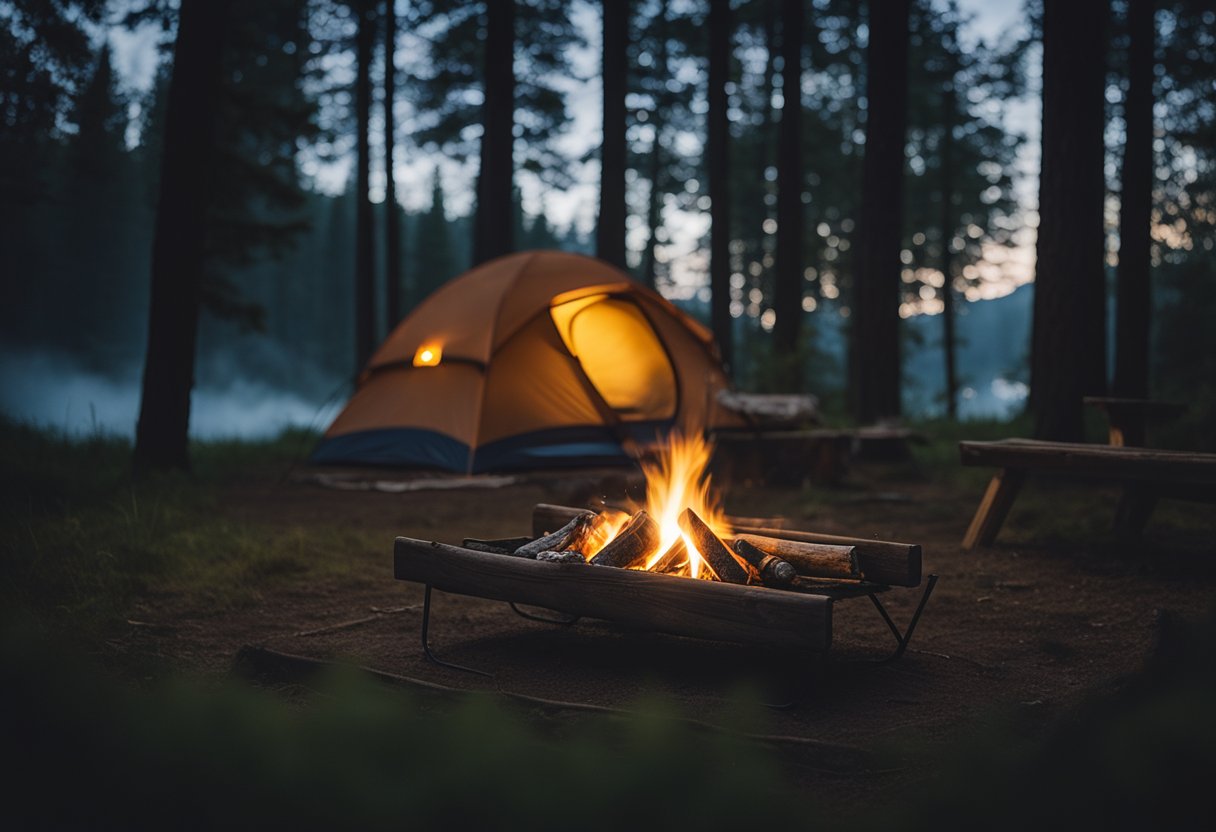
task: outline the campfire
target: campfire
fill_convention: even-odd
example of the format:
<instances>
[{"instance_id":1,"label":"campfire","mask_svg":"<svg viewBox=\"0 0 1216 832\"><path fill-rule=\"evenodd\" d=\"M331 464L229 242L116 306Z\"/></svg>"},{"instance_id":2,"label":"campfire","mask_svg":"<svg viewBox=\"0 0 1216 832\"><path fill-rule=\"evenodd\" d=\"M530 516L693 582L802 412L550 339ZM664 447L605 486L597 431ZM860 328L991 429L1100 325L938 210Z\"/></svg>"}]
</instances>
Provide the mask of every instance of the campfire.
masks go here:
<instances>
[{"instance_id":1,"label":"campfire","mask_svg":"<svg viewBox=\"0 0 1216 832\"><path fill-rule=\"evenodd\" d=\"M701 437L675 437L655 456L642 464L647 484L644 504L591 509L543 504L533 507L531 535L497 540L464 539L460 547L399 536L395 542L394 577L425 584L421 641L427 658L450 667L432 654L427 639L432 589L508 602L524 617L517 603L567 614L560 624L585 616L669 634L779 648L826 652L832 642L832 611L834 602L864 596L871 599L899 644L893 656L901 655L936 579L931 576L906 632L899 632L877 596L894 586L915 587L921 583L921 553L919 545L770 527L763 521L727 516L706 472L712 449Z\"/></svg>"},{"instance_id":2,"label":"campfire","mask_svg":"<svg viewBox=\"0 0 1216 832\"><path fill-rule=\"evenodd\" d=\"M583 563L736 584L757 584L782 588L858 584L862 581L854 546L793 541L755 533L737 533L722 510L719 495L714 490L707 470L713 447L701 437L674 434L654 457L641 463L646 479L646 503L629 511L607 508L597 512L578 510L556 531L528 541L510 552L482 541L471 541L483 548L548 562Z\"/></svg>"}]
</instances>

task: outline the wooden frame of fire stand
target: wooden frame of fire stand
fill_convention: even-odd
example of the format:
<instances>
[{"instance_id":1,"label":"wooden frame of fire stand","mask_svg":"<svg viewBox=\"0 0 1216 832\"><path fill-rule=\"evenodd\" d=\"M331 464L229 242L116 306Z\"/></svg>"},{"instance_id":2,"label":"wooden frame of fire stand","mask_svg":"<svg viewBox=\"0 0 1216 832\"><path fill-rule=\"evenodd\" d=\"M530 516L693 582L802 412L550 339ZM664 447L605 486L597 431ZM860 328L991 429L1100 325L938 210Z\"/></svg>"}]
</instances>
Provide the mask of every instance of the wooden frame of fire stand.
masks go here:
<instances>
[{"instance_id":1,"label":"wooden frame of fire stand","mask_svg":"<svg viewBox=\"0 0 1216 832\"><path fill-rule=\"evenodd\" d=\"M403 537L395 540L394 564L395 578L425 584L421 639L425 657L437 664L463 670L473 670L436 658L428 641L431 589L507 602L543 608L565 614L568 618L551 620L565 625L585 616L675 635L825 654L832 645L832 606L837 599L868 596L898 642L894 652L880 661L896 660L903 654L936 582L936 575L929 575L921 599L906 630L899 630L877 596L893 586L915 587L921 584L921 548L916 545L760 527L732 521L735 531L806 542L854 546L864 580L836 590L816 589L813 593L701 580L636 570L535 560ZM533 511L533 537L538 537L561 527L583 509L539 504Z\"/></svg>"}]
</instances>

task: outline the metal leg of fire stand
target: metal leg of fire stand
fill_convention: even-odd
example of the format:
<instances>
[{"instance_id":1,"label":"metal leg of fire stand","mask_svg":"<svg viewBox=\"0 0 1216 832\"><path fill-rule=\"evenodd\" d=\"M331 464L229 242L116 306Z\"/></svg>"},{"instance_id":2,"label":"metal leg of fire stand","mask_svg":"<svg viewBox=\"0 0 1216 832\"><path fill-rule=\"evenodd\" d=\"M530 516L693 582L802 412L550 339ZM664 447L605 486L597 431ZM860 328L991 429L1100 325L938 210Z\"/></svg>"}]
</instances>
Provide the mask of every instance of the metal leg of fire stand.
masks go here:
<instances>
[{"instance_id":1,"label":"metal leg of fire stand","mask_svg":"<svg viewBox=\"0 0 1216 832\"><path fill-rule=\"evenodd\" d=\"M880 664L892 662L899 659L905 652L923 611L938 579L937 575L928 575L926 586L916 609L906 630L901 633L882 603L874 593L867 596L872 602L894 636L898 644L896 650L890 655L884 658L876 660L861 660L865 662Z\"/></svg>"},{"instance_id":2,"label":"metal leg of fire stand","mask_svg":"<svg viewBox=\"0 0 1216 832\"><path fill-rule=\"evenodd\" d=\"M512 610L519 616L528 620L544 623L566 626L572 625L581 619L581 616L570 616L563 618L550 617L533 614L521 610L515 602L508 602Z\"/></svg>"},{"instance_id":3,"label":"metal leg of fire stand","mask_svg":"<svg viewBox=\"0 0 1216 832\"><path fill-rule=\"evenodd\" d=\"M493 674L480 670L449 662L438 658L432 651L429 645L428 636L432 588L430 584L425 584L424 599L421 629L421 642L425 658L434 664L451 669L480 675L493 678Z\"/></svg>"}]
</instances>

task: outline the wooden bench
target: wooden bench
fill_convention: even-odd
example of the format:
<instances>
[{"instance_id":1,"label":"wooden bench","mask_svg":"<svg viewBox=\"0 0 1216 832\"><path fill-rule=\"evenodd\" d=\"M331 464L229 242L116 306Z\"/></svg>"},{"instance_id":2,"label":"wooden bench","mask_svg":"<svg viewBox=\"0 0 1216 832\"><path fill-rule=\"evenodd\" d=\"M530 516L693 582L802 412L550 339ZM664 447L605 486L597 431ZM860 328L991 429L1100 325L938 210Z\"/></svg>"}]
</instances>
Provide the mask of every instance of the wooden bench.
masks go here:
<instances>
[{"instance_id":1,"label":"wooden bench","mask_svg":"<svg viewBox=\"0 0 1216 832\"><path fill-rule=\"evenodd\" d=\"M1116 527L1130 534L1139 534L1150 516L1158 498L1164 496L1188 499L1212 499L1216 494L1216 454L1019 439L1007 439L993 442L960 441L961 460L964 465L996 467L1000 469L991 480L963 540L964 550L992 543L1014 501L1028 471L1040 470L1057 475L1123 485L1124 493L1116 514Z\"/></svg>"}]
</instances>

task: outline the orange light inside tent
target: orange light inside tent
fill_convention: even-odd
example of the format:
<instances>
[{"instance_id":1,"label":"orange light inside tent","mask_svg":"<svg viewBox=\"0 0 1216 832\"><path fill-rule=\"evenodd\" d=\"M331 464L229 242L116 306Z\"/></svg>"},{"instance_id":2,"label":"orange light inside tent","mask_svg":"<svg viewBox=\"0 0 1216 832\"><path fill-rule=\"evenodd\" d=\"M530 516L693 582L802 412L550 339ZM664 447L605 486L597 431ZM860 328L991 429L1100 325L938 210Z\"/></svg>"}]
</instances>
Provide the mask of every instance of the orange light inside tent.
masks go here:
<instances>
[{"instance_id":1,"label":"orange light inside tent","mask_svg":"<svg viewBox=\"0 0 1216 832\"><path fill-rule=\"evenodd\" d=\"M442 355L442 348L438 345L431 344L420 346L416 352L413 359L413 366L418 367L425 367L436 366L440 363Z\"/></svg>"}]
</instances>

